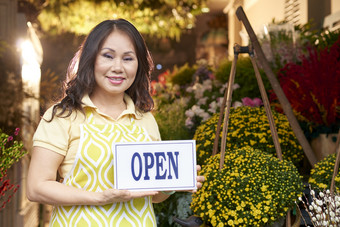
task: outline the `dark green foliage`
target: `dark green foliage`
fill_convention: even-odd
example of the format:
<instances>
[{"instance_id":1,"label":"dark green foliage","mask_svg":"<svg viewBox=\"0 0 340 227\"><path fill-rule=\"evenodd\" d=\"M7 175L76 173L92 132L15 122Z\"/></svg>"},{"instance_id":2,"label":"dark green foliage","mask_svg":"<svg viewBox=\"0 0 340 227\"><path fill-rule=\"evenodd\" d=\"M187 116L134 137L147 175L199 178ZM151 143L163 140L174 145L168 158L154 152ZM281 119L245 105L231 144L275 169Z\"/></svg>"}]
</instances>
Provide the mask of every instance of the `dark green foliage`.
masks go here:
<instances>
[{"instance_id":1,"label":"dark green foliage","mask_svg":"<svg viewBox=\"0 0 340 227\"><path fill-rule=\"evenodd\" d=\"M254 98L260 98L261 96L258 84L255 75L254 69L249 57L239 57L237 61L236 68L235 78L234 83L240 85L240 88L238 88L237 92L233 93L232 100L240 100L245 97ZM231 69L232 65L232 61L228 60L224 60L216 70L215 75L216 79L217 79L224 83L228 82ZM261 75L266 91L272 88L271 87L269 82L264 72L260 70Z\"/></svg>"},{"instance_id":2,"label":"dark green foliage","mask_svg":"<svg viewBox=\"0 0 340 227\"><path fill-rule=\"evenodd\" d=\"M191 67L187 64L186 64L179 68L175 75L171 78L171 82L175 85L176 84L182 86L184 86L190 84L193 80L193 75L195 74L196 70L195 68Z\"/></svg>"}]
</instances>

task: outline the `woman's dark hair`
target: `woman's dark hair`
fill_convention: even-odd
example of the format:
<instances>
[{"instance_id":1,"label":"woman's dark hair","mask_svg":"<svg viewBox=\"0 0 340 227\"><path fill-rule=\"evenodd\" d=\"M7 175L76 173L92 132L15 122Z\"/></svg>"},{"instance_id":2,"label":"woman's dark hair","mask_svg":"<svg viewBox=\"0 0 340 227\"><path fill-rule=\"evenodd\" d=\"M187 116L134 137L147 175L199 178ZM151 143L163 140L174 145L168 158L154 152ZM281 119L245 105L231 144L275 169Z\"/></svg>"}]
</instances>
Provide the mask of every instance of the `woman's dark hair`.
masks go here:
<instances>
[{"instance_id":1,"label":"woman's dark hair","mask_svg":"<svg viewBox=\"0 0 340 227\"><path fill-rule=\"evenodd\" d=\"M82 99L85 94L91 94L95 86L94 67L97 55L105 40L113 31L118 30L128 35L133 43L135 48L138 64L137 74L133 83L125 92L131 97L135 104L137 110L141 112L148 112L155 106L150 93L150 87L151 73L154 67L152 58L143 38L137 29L129 21L122 19L118 19L116 20L106 20L100 23L95 27L91 31L86 38L78 51L70 62L67 72L67 77L64 86L63 99L54 106L51 121L55 115L62 117L69 117L74 109L84 112L82 108Z\"/></svg>"}]
</instances>

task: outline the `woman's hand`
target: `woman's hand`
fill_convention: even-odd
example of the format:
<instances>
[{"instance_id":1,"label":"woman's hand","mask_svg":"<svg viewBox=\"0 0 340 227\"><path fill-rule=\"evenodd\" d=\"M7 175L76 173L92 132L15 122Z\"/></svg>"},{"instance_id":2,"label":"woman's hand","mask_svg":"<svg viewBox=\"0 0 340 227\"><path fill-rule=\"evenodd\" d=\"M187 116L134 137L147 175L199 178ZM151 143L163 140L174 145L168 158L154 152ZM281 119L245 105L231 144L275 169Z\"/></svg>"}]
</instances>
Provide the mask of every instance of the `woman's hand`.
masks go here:
<instances>
[{"instance_id":1,"label":"woman's hand","mask_svg":"<svg viewBox=\"0 0 340 227\"><path fill-rule=\"evenodd\" d=\"M159 192L155 191L134 191L122 190L112 189L108 189L98 194L100 195L99 196L98 203L97 205L103 205L111 203L124 202L125 202L129 201L133 199L156 195Z\"/></svg>"},{"instance_id":2,"label":"woman's hand","mask_svg":"<svg viewBox=\"0 0 340 227\"><path fill-rule=\"evenodd\" d=\"M203 183L205 180L204 176L202 176L198 175L196 178L196 183L197 189L195 190L190 190L189 192L195 193L199 189L202 187ZM197 170L197 174L201 169L201 166L199 165L196 166Z\"/></svg>"},{"instance_id":3,"label":"woman's hand","mask_svg":"<svg viewBox=\"0 0 340 227\"><path fill-rule=\"evenodd\" d=\"M205 177L203 176L198 175L196 178L197 182L197 189L200 189L202 187L204 180L205 182ZM197 171L198 173L201 169L201 166L199 165L197 165Z\"/></svg>"}]
</instances>

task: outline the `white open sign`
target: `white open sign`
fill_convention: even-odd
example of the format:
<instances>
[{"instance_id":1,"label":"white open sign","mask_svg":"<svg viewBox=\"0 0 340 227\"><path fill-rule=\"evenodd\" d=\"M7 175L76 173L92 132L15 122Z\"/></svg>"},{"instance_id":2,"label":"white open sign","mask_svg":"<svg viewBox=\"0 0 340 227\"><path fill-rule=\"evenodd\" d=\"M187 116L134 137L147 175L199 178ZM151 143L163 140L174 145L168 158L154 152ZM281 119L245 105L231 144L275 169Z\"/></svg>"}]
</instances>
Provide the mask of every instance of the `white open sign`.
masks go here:
<instances>
[{"instance_id":1,"label":"white open sign","mask_svg":"<svg viewBox=\"0 0 340 227\"><path fill-rule=\"evenodd\" d=\"M121 142L113 144L114 160L114 167L115 189L123 189L139 191L147 191L188 190L193 190L197 189L196 184L196 146L194 140L175 140L173 141L132 142L126 143Z\"/></svg>"}]
</instances>

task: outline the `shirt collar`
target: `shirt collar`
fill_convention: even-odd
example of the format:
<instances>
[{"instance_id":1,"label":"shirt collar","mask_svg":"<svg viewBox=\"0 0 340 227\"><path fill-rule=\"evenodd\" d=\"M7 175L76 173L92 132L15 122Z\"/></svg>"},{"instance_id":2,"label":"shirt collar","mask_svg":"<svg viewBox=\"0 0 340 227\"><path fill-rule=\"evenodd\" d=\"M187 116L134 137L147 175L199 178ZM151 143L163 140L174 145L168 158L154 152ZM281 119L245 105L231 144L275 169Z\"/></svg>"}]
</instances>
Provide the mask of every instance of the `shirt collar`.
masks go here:
<instances>
[{"instance_id":1,"label":"shirt collar","mask_svg":"<svg viewBox=\"0 0 340 227\"><path fill-rule=\"evenodd\" d=\"M125 93L124 96L124 100L127 106L126 110L123 111L121 115L121 116L126 115L133 115L135 119L141 119L141 113L137 112L133 101L130 96ZM96 110L98 113L98 108L94 105L88 94L87 94L83 96L82 101L83 104L82 105L83 108L92 108Z\"/></svg>"}]
</instances>

